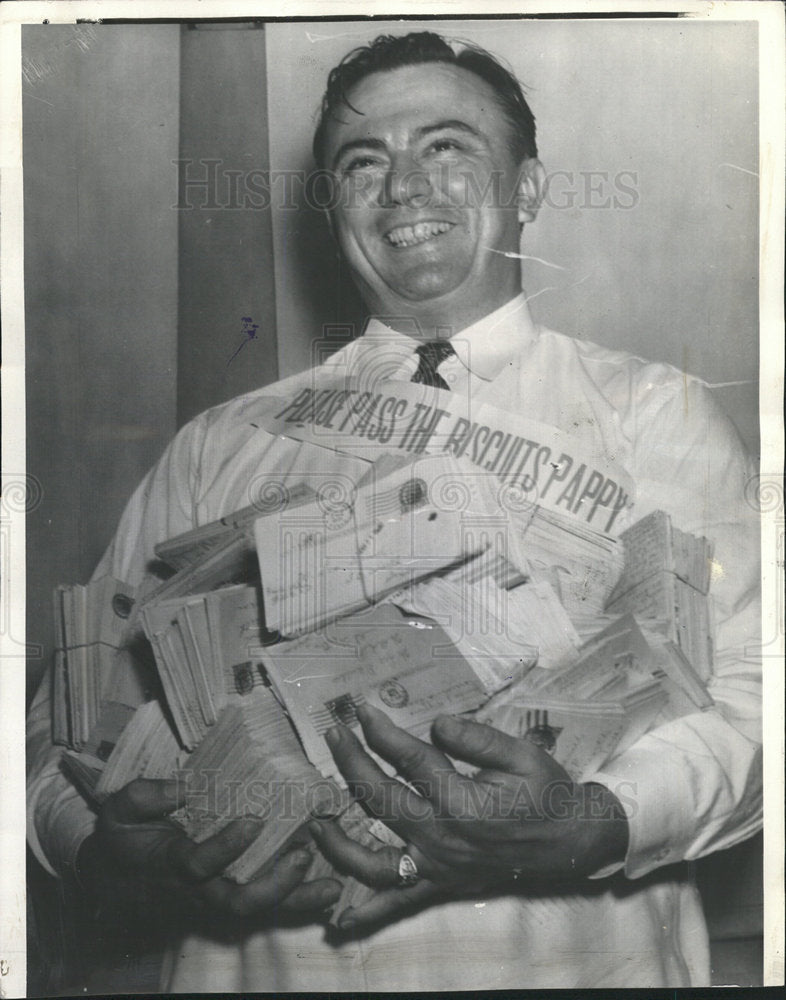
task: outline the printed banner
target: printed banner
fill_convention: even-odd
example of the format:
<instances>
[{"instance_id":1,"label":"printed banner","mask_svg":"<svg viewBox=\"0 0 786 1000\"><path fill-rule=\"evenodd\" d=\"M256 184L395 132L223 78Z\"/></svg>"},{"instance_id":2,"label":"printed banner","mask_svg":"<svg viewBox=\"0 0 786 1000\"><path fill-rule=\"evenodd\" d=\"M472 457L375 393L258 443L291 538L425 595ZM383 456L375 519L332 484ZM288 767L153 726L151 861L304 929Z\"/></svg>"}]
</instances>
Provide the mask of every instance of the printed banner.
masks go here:
<instances>
[{"instance_id":1,"label":"printed banner","mask_svg":"<svg viewBox=\"0 0 786 1000\"><path fill-rule=\"evenodd\" d=\"M451 392L408 382L389 381L382 392L365 391L347 377L333 377L316 382L271 406L263 428L269 432L372 459L385 452L412 456L444 453L467 460L523 493L528 501L572 517L606 535L617 537L630 521L622 512L632 507L635 497L633 480L623 468L591 452L561 430Z\"/></svg>"}]
</instances>

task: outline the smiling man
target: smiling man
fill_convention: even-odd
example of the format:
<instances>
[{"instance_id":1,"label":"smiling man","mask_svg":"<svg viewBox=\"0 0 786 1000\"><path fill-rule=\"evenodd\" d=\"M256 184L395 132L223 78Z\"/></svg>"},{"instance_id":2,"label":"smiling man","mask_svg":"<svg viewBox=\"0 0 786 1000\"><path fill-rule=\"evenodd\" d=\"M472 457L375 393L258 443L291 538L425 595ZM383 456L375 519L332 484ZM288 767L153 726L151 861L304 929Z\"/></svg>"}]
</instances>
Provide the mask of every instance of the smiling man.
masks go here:
<instances>
[{"instance_id":1,"label":"smiling man","mask_svg":"<svg viewBox=\"0 0 786 1000\"><path fill-rule=\"evenodd\" d=\"M78 868L85 883L176 905L183 937L172 944L161 987L167 991L286 990L319 991L706 985L709 981L707 934L688 861L753 835L760 822L759 678L744 649L755 648L759 620L757 523L743 501L744 485L753 471L734 430L699 382L671 368L560 335L532 322L518 263L522 227L535 219L544 186L532 115L514 78L489 54L422 32L378 39L348 56L330 75L314 146L317 164L335 177L332 231L369 308L365 334L314 371L272 387L282 396L322 375L430 384L556 429L580 449L619 466L637 484L636 517L662 508L681 529L712 538L720 567L713 590L717 632L711 708L659 725L583 784L574 782L546 749L478 724L447 718L436 720L430 746L397 729L380 711L358 711L368 742L409 784L384 776L347 726L329 731L328 742L348 782L406 844L371 853L346 837L328 818L314 820L312 834L329 859L381 891L342 922L343 932L326 934L323 912L339 895L332 880L302 883L309 858L297 850L280 860L274 873L240 887L220 875L259 829L257 822L242 819L199 846L165 822L176 795L166 783L136 782L108 800L97 819L60 774L48 733L48 691L41 692L31 715L30 843L51 871ZM268 389L209 411L184 428L130 501L113 544L98 569L136 584L145 578L156 543L248 504L247 485L260 470L307 476L314 452L259 428L255 416ZM631 522L630 498L624 495L614 513L616 532ZM534 812L521 804L523 787L551 808ZM472 779L457 774L450 759L462 759L480 769ZM479 809L476 789L493 794L492 816Z\"/></svg>"},{"instance_id":2,"label":"smiling man","mask_svg":"<svg viewBox=\"0 0 786 1000\"><path fill-rule=\"evenodd\" d=\"M352 87L340 118L330 117L317 135L316 152L336 175L338 209L333 216L334 232L370 312L375 315L407 315L416 317L424 338L434 337L438 330L460 331L512 300L520 291L520 268L512 255L518 254L521 224L533 218L542 197L545 173L535 154L534 123L523 102L519 110L530 135L520 136L522 124L508 119L491 85L469 69L450 63L433 62L374 72Z\"/></svg>"}]
</instances>

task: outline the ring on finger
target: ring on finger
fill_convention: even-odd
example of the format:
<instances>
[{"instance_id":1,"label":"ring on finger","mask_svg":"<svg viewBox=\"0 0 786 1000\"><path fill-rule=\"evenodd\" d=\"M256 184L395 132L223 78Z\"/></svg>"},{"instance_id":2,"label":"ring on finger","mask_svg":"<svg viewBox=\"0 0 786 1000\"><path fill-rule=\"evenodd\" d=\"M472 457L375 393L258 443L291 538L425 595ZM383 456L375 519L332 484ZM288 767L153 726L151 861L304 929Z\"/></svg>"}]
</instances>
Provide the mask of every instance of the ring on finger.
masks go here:
<instances>
[{"instance_id":1,"label":"ring on finger","mask_svg":"<svg viewBox=\"0 0 786 1000\"><path fill-rule=\"evenodd\" d=\"M398 886L405 887L415 885L419 881L420 877L416 863L410 854L405 851L403 851L399 859L398 870Z\"/></svg>"}]
</instances>

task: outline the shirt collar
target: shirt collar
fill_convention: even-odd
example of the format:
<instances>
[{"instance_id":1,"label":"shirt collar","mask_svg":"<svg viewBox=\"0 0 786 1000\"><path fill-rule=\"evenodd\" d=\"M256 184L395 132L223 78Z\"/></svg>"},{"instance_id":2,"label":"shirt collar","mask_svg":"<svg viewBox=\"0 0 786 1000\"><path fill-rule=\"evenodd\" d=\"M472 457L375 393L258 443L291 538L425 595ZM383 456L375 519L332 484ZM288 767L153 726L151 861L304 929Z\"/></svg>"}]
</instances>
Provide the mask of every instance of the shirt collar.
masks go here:
<instances>
[{"instance_id":1,"label":"shirt collar","mask_svg":"<svg viewBox=\"0 0 786 1000\"><path fill-rule=\"evenodd\" d=\"M457 357L469 371L485 380L493 380L521 349L536 339L537 331L530 314L525 293L521 292L518 296L470 326L454 334L450 339ZM372 317L368 323L362 339L370 346L375 340L384 340L387 345L414 351L418 343L417 338L404 332L392 330L380 317Z\"/></svg>"}]
</instances>

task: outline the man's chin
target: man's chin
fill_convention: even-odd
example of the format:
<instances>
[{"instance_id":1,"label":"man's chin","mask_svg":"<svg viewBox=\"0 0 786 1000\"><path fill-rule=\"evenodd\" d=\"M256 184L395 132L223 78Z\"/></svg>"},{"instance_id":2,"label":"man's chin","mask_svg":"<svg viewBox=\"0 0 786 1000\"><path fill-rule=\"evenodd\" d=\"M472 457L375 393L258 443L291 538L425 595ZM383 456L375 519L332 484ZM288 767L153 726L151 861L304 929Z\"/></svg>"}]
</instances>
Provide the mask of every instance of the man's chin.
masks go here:
<instances>
[{"instance_id":1,"label":"man's chin","mask_svg":"<svg viewBox=\"0 0 786 1000\"><path fill-rule=\"evenodd\" d=\"M430 267L416 269L411 273L394 282L390 282L388 286L390 290L398 299L415 305L431 303L436 305L460 293L465 281L465 276L452 273L447 273L442 269Z\"/></svg>"}]
</instances>

